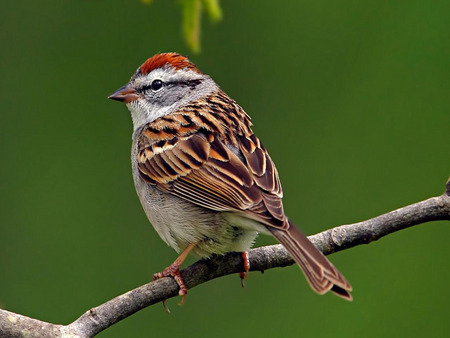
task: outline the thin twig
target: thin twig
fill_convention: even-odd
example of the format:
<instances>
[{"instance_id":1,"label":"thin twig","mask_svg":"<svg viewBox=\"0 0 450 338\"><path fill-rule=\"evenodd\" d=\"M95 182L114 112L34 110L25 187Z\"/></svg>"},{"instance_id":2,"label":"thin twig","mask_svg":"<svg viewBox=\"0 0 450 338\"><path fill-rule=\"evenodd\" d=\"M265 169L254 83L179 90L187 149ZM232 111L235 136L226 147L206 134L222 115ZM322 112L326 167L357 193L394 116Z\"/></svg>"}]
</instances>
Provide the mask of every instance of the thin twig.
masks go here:
<instances>
[{"instance_id":1,"label":"thin twig","mask_svg":"<svg viewBox=\"0 0 450 338\"><path fill-rule=\"evenodd\" d=\"M44 322L4 310L0 310L0 337L7 337L92 337L121 320L148 306L178 295L178 284L171 278L164 278L136 288L105 303L89 310L71 324L65 326ZM326 255L362 244L367 244L389 234L415 225L438 220L450 220L450 178L446 186L446 191L443 195L410 205L362 222L336 227L308 237L316 247ZM182 276L189 289L208 281L225 275L237 273L242 270L243 262L242 255L238 253L229 253L222 256L214 256L197 262L181 271ZM248 255L251 271L262 271L276 267L281 267L295 264L282 245L272 245L249 250Z\"/></svg>"}]
</instances>

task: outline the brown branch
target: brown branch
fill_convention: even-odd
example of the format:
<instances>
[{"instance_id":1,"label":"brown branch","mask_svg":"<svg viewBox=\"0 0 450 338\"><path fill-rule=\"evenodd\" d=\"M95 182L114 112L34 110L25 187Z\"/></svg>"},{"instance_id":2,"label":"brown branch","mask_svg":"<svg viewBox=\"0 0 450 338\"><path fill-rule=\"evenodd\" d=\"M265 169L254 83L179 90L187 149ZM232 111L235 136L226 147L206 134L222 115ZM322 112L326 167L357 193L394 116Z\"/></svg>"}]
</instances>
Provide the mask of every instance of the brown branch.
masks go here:
<instances>
[{"instance_id":1,"label":"brown branch","mask_svg":"<svg viewBox=\"0 0 450 338\"><path fill-rule=\"evenodd\" d=\"M0 310L0 337L56 337L69 336L73 338L78 337L92 337L121 320L146 307L178 295L178 286L172 278L164 278L157 281L146 284L117 297L88 311L71 324L64 326L40 321L4 310ZM444 220L450 220L450 178L446 186L446 190L443 195L425 200L393 211L366 221L353 224L340 226L309 237L312 242L326 255L362 244L367 244L394 232L419 224L431 221ZM242 270L243 263L241 253L229 253L223 256L214 256L208 259L203 259L184 269L181 273L186 285L190 289L205 282L225 275L237 273ZM262 271L276 267L291 266L294 262L285 249L279 244L254 249L249 251L250 266L252 271Z\"/></svg>"}]
</instances>

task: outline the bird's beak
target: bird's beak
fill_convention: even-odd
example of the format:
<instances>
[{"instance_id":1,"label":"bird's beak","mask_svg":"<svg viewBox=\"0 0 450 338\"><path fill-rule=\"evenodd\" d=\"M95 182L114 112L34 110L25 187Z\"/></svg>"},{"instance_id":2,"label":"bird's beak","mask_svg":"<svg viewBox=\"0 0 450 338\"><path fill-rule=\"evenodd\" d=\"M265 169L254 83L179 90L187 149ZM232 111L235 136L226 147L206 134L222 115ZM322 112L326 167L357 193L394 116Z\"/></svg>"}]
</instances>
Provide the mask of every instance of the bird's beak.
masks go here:
<instances>
[{"instance_id":1,"label":"bird's beak","mask_svg":"<svg viewBox=\"0 0 450 338\"><path fill-rule=\"evenodd\" d=\"M129 103L138 99L140 97L139 96L135 89L130 86L128 84L124 86L115 91L115 92L108 97L110 99L116 100L122 102Z\"/></svg>"}]
</instances>

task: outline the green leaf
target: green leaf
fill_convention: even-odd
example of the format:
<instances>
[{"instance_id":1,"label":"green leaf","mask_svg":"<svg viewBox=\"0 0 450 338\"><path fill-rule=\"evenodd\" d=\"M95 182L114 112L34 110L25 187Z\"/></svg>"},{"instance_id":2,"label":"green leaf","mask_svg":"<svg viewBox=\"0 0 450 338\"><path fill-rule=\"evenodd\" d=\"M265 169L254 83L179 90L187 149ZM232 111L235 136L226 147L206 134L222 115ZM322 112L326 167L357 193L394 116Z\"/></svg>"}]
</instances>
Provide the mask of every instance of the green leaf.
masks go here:
<instances>
[{"instance_id":1,"label":"green leaf","mask_svg":"<svg viewBox=\"0 0 450 338\"><path fill-rule=\"evenodd\" d=\"M182 34L189 48L195 53L200 53L200 46L201 18L203 6L208 16L211 21L216 22L222 19L222 11L219 4L219 0L179 0L182 10ZM143 3L148 5L152 4L155 0L139 0Z\"/></svg>"},{"instance_id":2,"label":"green leaf","mask_svg":"<svg viewBox=\"0 0 450 338\"><path fill-rule=\"evenodd\" d=\"M202 10L201 1L203 0L181 0L182 10L183 24L182 28L184 37L189 47L194 53L198 53L200 50L200 28L201 8Z\"/></svg>"},{"instance_id":3,"label":"green leaf","mask_svg":"<svg viewBox=\"0 0 450 338\"><path fill-rule=\"evenodd\" d=\"M210 19L215 22L220 21L222 18L222 12L219 4L219 0L203 0L203 3L205 7L205 9Z\"/></svg>"}]
</instances>

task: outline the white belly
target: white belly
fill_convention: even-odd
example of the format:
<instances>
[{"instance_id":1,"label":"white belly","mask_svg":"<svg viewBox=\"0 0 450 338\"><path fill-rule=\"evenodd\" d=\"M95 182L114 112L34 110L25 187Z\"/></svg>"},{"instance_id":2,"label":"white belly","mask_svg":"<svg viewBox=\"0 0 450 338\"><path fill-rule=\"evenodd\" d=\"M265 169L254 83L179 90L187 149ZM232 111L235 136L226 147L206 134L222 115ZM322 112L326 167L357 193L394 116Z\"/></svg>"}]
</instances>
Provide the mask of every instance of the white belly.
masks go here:
<instances>
[{"instance_id":1,"label":"white belly","mask_svg":"<svg viewBox=\"0 0 450 338\"><path fill-rule=\"evenodd\" d=\"M208 256L214 253L221 254L231 251L246 251L251 247L261 225L253 221L239 222L240 217L228 213L218 212L201 207L177 197L160 191L142 180L136 171L134 172L135 184L137 192L146 215L161 238L170 246L178 252L182 251L187 245L192 243L196 244L193 252L199 256ZM255 227L247 225L255 223Z\"/></svg>"}]
</instances>

